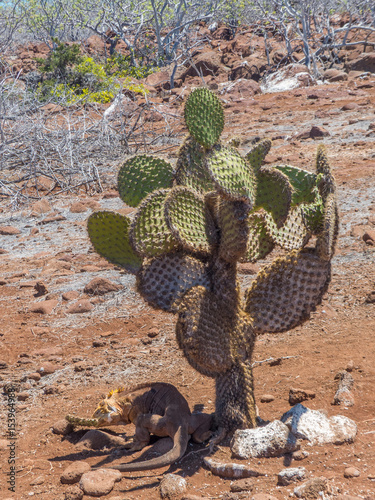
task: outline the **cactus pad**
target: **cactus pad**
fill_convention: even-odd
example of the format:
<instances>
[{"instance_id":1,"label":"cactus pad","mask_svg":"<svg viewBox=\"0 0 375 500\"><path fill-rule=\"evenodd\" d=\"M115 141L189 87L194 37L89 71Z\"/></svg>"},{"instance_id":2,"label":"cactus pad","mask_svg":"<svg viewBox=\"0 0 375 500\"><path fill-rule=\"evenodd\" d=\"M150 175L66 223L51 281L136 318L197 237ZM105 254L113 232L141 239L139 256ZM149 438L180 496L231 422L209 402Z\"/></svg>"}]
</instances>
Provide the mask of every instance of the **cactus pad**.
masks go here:
<instances>
[{"instance_id":1,"label":"cactus pad","mask_svg":"<svg viewBox=\"0 0 375 500\"><path fill-rule=\"evenodd\" d=\"M141 204L131 226L130 234L131 242L133 246L139 254L145 257L154 257L169 252L177 247L177 243L174 239L169 229L165 219L165 211L164 202L171 190L161 189L150 194Z\"/></svg>"},{"instance_id":2,"label":"cactus pad","mask_svg":"<svg viewBox=\"0 0 375 500\"><path fill-rule=\"evenodd\" d=\"M317 256L313 250L305 249L298 251L294 251L284 257L276 259L272 264L263 268L245 295L245 310L254 320L254 327L257 333L286 331L300 324L308 318L310 314L321 301L330 279L330 264Z\"/></svg>"},{"instance_id":3,"label":"cactus pad","mask_svg":"<svg viewBox=\"0 0 375 500\"><path fill-rule=\"evenodd\" d=\"M204 147L199 144L193 137L187 136L179 151L175 175L176 183L179 185L183 185L190 187L199 192L203 193L214 190L214 185L207 171L204 166L204 162L205 154Z\"/></svg>"},{"instance_id":4,"label":"cactus pad","mask_svg":"<svg viewBox=\"0 0 375 500\"><path fill-rule=\"evenodd\" d=\"M206 164L209 174L217 189L221 195L234 201L246 201L252 207L255 201L256 189L256 178L252 169L242 157L236 149L232 148L228 148L220 145L216 145L207 157Z\"/></svg>"},{"instance_id":5,"label":"cactus pad","mask_svg":"<svg viewBox=\"0 0 375 500\"><path fill-rule=\"evenodd\" d=\"M253 146L251 150L247 153L245 157L246 159L254 170L256 172L259 170L263 163L266 156L270 150L273 141L267 138L260 141Z\"/></svg>"},{"instance_id":6,"label":"cactus pad","mask_svg":"<svg viewBox=\"0 0 375 500\"><path fill-rule=\"evenodd\" d=\"M287 250L294 250L303 247L309 241L310 236L304 223L300 205L296 207L292 207L284 224L281 228L277 228L272 216L266 213L264 214L266 227L267 232L276 245Z\"/></svg>"},{"instance_id":7,"label":"cactus pad","mask_svg":"<svg viewBox=\"0 0 375 500\"><path fill-rule=\"evenodd\" d=\"M129 159L123 164L118 173L118 188L121 199L128 205L132 207L138 206L141 200L156 189L166 188L170 188L174 177L173 168L169 163L162 159L146 155L140 155Z\"/></svg>"},{"instance_id":8,"label":"cactus pad","mask_svg":"<svg viewBox=\"0 0 375 500\"><path fill-rule=\"evenodd\" d=\"M314 203L304 204L300 205L302 217L306 228L311 234L316 235L322 232L323 227L324 209L323 202L321 198L317 188L315 188L316 194L316 200Z\"/></svg>"},{"instance_id":9,"label":"cactus pad","mask_svg":"<svg viewBox=\"0 0 375 500\"><path fill-rule=\"evenodd\" d=\"M87 226L90 239L94 247L95 251L104 257L109 261L115 264L123 267L130 272L134 273L138 271L142 263L142 260L133 249L130 244L129 235L130 219L117 213L111 212L100 211L91 214L88 220Z\"/></svg>"},{"instance_id":10,"label":"cactus pad","mask_svg":"<svg viewBox=\"0 0 375 500\"><path fill-rule=\"evenodd\" d=\"M187 251L204 253L209 254L217 240L217 230L213 219L207 207L206 207L204 198L196 192L186 187L178 186L171 190L165 202L165 216L169 229L174 237L182 246Z\"/></svg>"},{"instance_id":11,"label":"cactus pad","mask_svg":"<svg viewBox=\"0 0 375 500\"><path fill-rule=\"evenodd\" d=\"M211 148L218 140L224 128L224 114L222 104L216 95L206 88L197 88L190 93L185 106L184 115L186 124L190 133L200 144L206 148Z\"/></svg>"},{"instance_id":12,"label":"cactus pad","mask_svg":"<svg viewBox=\"0 0 375 500\"><path fill-rule=\"evenodd\" d=\"M286 175L275 169L263 167L257 171L257 180L256 207L262 207L271 214L278 228L282 226L288 215L291 204L292 196L292 187Z\"/></svg>"},{"instance_id":13,"label":"cactus pad","mask_svg":"<svg viewBox=\"0 0 375 500\"><path fill-rule=\"evenodd\" d=\"M232 365L230 339L234 324L234 315L228 315L228 310L225 303L221 302L213 293L198 285L187 292L179 308L179 314L176 329L176 335L179 346L183 351L190 364L202 374L213 377L230 369Z\"/></svg>"},{"instance_id":14,"label":"cactus pad","mask_svg":"<svg viewBox=\"0 0 375 500\"><path fill-rule=\"evenodd\" d=\"M337 239L339 226L339 221L336 203L336 196L334 192L328 195L324 204L324 208L322 230L317 239L317 252L321 259L328 262L333 256Z\"/></svg>"},{"instance_id":15,"label":"cactus pad","mask_svg":"<svg viewBox=\"0 0 375 500\"><path fill-rule=\"evenodd\" d=\"M220 239L219 256L223 259L229 262L234 262L238 260L244 255L246 251L249 233L249 227L247 219L247 216L249 212L249 207L247 203L240 201L235 201L221 200L219 203L217 216L220 233Z\"/></svg>"},{"instance_id":16,"label":"cactus pad","mask_svg":"<svg viewBox=\"0 0 375 500\"><path fill-rule=\"evenodd\" d=\"M210 288L211 284L207 271L207 266L201 261L190 256L179 253L170 253L151 260L143 266L137 277L137 283L138 291L147 302L154 307L158 308L171 312L176 312L180 301L183 295L191 288L198 285L205 287Z\"/></svg>"},{"instance_id":17,"label":"cactus pad","mask_svg":"<svg viewBox=\"0 0 375 500\"><path fill-rule=\"evenodd\" d=\"M313 189L316 185L317 176L313 173L307 171L293 166L285 165L278 165L273 168L281 172L289 178L290 184L293 186L292 203L293 206L300 203L309 203L314 201L315 197Z\"/></svg>"},{"instance_id":18,"label":"cactus pad","mask_svg":"<svg viewBox=\"0 0 375 500\"><path fill-rule=\"evenodd\" d=\"M249 234L246 253L242 261L245 262L255 262L260 259L264 258L273 250L276 245L268 233L266 227L264 215L254 213L249 216L248 224L249 226Z\"/></svg>"}]
</instances>

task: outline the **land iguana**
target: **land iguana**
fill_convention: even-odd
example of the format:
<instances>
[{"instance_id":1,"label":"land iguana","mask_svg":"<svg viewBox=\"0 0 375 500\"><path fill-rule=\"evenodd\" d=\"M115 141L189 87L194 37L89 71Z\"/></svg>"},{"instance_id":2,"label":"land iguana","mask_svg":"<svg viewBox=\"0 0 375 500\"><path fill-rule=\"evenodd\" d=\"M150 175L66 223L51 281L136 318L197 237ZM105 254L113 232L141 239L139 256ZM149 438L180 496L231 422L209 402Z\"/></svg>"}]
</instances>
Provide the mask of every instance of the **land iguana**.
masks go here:
<instances>
[{"instance_id":1,"label":"land iguana","mask_svg":"<svg viewBox=\"0 0 375 500\"><path fill-rule=\"evenodd\" d=\"M132 452L141 450L150 443L150 434L162 437L170 436L173 440L173 448L162 456L142 462L123 464L108 467L124 472L148 470L167 466L178 460L184 455L190 437L199 444L210 438L212 433L210 429L213 424L213 415L201 413L191 413L187 401L177 389L171 384L159 382L138 385L129 389L120 388L110 392L106 398L100 402L91 419L86 419L68 415L65 419L74 425L80 425L98 427L120 424L124 425L132 423L137 427L132 441L124 446Z\"/></svg>"}]
</instances>

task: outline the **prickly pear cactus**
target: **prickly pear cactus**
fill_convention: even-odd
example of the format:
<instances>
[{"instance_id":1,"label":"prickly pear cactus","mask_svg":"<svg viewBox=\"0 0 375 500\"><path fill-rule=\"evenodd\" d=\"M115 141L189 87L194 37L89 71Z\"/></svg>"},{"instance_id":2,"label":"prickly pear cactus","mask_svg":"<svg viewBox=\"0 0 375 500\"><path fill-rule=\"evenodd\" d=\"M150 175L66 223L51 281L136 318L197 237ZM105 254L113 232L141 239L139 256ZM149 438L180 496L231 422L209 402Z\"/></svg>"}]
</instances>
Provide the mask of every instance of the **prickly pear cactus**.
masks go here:
<instances>
[{"instance_id":1,"label":"prickly pear cactus","mask_svg":"<svg viewBox=\"0 0 375 500\"><path fill-rule=\"evenodd\" d=\"M148 303L155 307L177 314L176 336L178 344L191 366L204 375L216 378L216 418L219 427L226 431L256 426L256 416L251 359L256 335L266 332L281 332L302 324L321 301L330 279L330 260L334 252L338 229L335 184L323 145L318 148L315 173L288 165L262 166L271 145L270 139L261 140L243 157L234 143L226 145L219 140L225 123L223 109L218 97L204 87L191 92L185 107L185 119L189 134L181 147L175 170L167 161L144 155L128 159L120 169L118 179L120 196L125 203L139 209L133 219L106 212L93 213L88 220L89 236L96 251L109 260L136 274L138 291ZM267 256L276 247L284 249L285 255L262 269L242 298L237 278L237 262L254 262ZM315 243L312 247L305 247L313 235Z\"/></svg>"}]
</instances>

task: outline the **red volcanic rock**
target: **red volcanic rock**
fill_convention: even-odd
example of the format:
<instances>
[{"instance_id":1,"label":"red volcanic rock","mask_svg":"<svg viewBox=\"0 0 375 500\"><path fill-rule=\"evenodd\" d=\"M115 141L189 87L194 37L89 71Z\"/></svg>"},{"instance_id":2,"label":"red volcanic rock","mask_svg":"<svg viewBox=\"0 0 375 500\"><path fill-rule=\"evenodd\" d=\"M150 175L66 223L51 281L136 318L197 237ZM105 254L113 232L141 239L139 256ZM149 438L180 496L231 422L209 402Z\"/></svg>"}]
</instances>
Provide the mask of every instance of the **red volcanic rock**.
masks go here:
<instances>
[{"instance_id":1,"label":"red volcanic rock","mask_svg":"<svg viewBox=\"0 0 375 500\"><path fill-rule=\"evenodd\" d=\"M346 65L346 69L351 70L367 72L375 73L375 53L373 52L371 53L365 53L353 61L349 61Z\"/></svg>"}]
</instances>

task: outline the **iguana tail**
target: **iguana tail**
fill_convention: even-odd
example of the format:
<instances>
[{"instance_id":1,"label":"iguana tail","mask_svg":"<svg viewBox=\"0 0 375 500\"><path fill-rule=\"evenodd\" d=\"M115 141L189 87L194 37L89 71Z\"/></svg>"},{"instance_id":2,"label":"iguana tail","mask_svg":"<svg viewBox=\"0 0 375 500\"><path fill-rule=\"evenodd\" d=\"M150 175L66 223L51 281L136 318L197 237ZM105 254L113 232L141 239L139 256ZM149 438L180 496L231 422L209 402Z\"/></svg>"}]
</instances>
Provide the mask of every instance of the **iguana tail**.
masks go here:
<instances>
[{"instance_id":1,"label":"iguana tail","mask_svg":"<svg viewBox=\"0 0 375 500\"><path fill-rule=\"evenodd\" d=\"M190 436L189 435L187 426L180 426L174 436L174 443L173 448L162 456L142 462L138 462L125 464L121 464L117 466L111 466L107 468L119 470L119 471L124 472L149 470L167 466L180 459L185 453Z\"/></svg>"}]
</instances>

